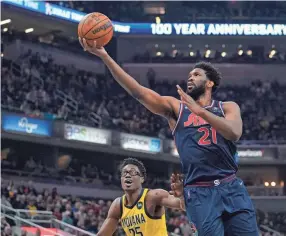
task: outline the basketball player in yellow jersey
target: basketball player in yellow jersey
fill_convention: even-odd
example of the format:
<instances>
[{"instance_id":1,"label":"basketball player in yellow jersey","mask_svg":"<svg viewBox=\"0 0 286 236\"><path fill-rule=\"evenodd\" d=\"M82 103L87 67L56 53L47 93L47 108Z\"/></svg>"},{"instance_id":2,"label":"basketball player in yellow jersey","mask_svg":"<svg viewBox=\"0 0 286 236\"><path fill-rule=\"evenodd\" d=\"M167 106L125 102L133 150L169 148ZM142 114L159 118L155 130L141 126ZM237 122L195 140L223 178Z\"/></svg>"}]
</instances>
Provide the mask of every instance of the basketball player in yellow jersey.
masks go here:
<instances>
[{"instance_id":1,"label":"basketball player in yellow jersey","mask_svg":"<svg viewBox=\"0 0 286 236\"><path fill-rule=\"evenodd\" d=\"M184 198L177 198L162 189L145 189L141 187L146 177L146 170L143 163L133 158L126 158L121 165L121 184L124 191L125 195L114 200L109 210L107 218L96 236L112 236L116 230L119 220L127 236L168 236L166 225L165 212L164 206L165 207L184 210Z\"/></svg>"}]
</instances>

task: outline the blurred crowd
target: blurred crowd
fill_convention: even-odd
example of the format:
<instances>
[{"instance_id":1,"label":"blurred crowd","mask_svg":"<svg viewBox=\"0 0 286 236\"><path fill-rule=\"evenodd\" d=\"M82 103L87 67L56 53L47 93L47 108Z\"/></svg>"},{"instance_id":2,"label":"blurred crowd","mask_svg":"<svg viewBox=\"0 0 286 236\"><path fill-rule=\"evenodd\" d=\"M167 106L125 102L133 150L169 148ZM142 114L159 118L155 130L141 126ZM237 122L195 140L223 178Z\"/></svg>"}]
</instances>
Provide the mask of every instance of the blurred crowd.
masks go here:
<instances>
[{"instance_id":1,"label":"blurred crowd","mask_svg":"<svg viewBox=\"0 0 286 236\"><path fill-rule=\"evenodd\" d=\"M55 218L60 221L77 227L92 233L97 233L107 215L108 210L112 202L108 200L82 198L71 196L62 196L57 193L57 189L55 187L52 191L44 190L41 192L36 191L32 183L22 185L17 187L11 182L8 184L1 186L1 196L2 204L8 207L19 209L47 211L52 211ZM192 236L192 227L188 222L187 218L184 213L173 210L168 210L167 215L168 231L176 233L177 235L188 236ZM13 225L13 221L7 221L3 217L1 227L7 232L7 236L12 232L11 228ZM36 214L35 212L29 212L20 214L22 218L30 218ZM116 236L123 236L125 235L119 224ZM73 233L69 227L62 228L62 230Z\"/></svg>"},{"instance_id":2,"label":"blurred crowd","mask_svg":"<svg viewBox=\"0 0 286 236\"><path fill-rule=\"evenodd\" d=\"M222 49L218 50L207 48L203 49L192 49L192 48L181 50L174 49L171 51L166 51L157 49L156 52L148 51L148 50L143 53L139 53L135 54L130 62L139 63L194 63L198 61L203 60L216 63L234 63L238 64L241 63L262 64L260 63L269 64L282 64L286 63L286 53L283 51L278 51L274 48L269 52L267 52L267 49L263 47L259 48L255 48L253 52L249 47L246 51L241 48L236 51L232 52L228 51L226 52Z\"/></svg>"},{"instance_id":3,"label":"blurred crowd","mask_svg":"<svg viewBox=\"0 0 286 236\"><path fill-rule=\"evenodd\" d=\"M97 233L107 215L108 210L111 204L111 201L96 199L81 198L72 196L63 196L59 195L55 187L52 191L44 190L41 192L36 191L32 183L22 185L17 187L12 183L1 185L1 199L3 205L17 209L52 211L55 218L68 224L73 225L90 232ZM184 236L191 236L193 227L188 221L184 213L174 210L167 210L167 221L168 231ZM259 224L262 224L280 232L286 232L286 212L273 212L269 213L258 211L257 214ZM8 235L14 222L7 222L3 217L1 227ZM26 218L31 218L31 215L36 214L33 212L28 212L20 217ZM116 235L119 236L124 235L120 225ZM68 227L61 228L72 233Z\"/></svg>"},{"instance_id":4,"label":"blurred crowd","mask_svg":"<svg viewBox=\"0 0 286 236\"><path fill-rule=\"evenodd\" d=\"M52 3L56 3L61 6L88 13L96 11L108 15L113 20L125 22L155 22L155 16L160 16L163 23L164 22L200 22L201 20L213 22L227 20L231 21L239 20L240 22L244 20L266 20L264 19L275 21L286 17L285 11L286 7L285 2L260 2L241 2L237 1L221 2L214 1L206 3L197 1L186 2L182 1L176 2L126 2L92 2L94 3L71 1L49 1Z\"/></svg>"},{"instance_id":5,"label":"blurred crowd","mask_svg":"<svg viewBox=\"0 0 286 236\"><path fill-rule=\"evenodd\" d=\"M9 111L20 112L36 117L41 117L51 119L61 119L71 123L76 123L89 126L98 127L151 136L158 136L162 138L172 138L168 125L166 120L149 112L135 100L130 97L108 74L104 75L78 70L72 66L66 67L53 63L53 58L48 54L41 54L30 51L20 57L20 64L11 66L11 61L3 59L1 70L2 77L1 84L1 96L2 108ZM281 140L285 139L286 121L286 106L283 102L285 98L285 86L273 80L268 82L254 81L248 86L222 86L215 95L215 99L236 101L240 105L244 124L244 131L241 140L261 140L270 141ZM167 81L160 82L156 81L156 74L151 68L146 76L149 82L149 87L162 95L177 96L175 86L178 82L185 89L185 81L175 81L171 83ZM59 91L73 101L73 106L59 95ZM90 119L91 114L98 119Z\"/></svg>"}]
</instances>

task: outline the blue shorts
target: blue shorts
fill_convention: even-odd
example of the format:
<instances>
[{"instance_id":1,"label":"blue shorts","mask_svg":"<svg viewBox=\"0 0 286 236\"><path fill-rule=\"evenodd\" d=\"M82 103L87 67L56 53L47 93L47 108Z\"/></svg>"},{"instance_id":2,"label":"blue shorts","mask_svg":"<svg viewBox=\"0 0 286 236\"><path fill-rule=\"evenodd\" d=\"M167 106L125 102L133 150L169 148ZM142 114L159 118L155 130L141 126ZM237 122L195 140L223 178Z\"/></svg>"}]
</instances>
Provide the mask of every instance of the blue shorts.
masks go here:
<instances>
[{"instance_id":1,"label":"blue shorts","mask_svg":"<svg viewBox=\"0 0 286 236\"><path fill-rule=\"evenodd\" d=\"M189 219L196 227L199 236L259 236L255 211L254 207L242 180L236 177L228 182L220 183L219 181L213 186L186 186L184 189L184 193L187 215Z\"/></svg>"}]
</instances>

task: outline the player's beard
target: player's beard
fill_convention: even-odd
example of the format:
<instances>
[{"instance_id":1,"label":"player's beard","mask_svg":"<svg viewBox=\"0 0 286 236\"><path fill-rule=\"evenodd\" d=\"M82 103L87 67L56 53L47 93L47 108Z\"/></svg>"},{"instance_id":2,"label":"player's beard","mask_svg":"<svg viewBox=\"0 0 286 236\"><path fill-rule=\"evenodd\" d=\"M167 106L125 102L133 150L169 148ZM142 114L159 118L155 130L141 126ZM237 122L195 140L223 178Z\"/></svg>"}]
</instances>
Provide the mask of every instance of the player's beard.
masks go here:
<instances>
[{"instance_id":1,"label":"player's beard","mask_svg":"<svg viewBox=\"0 0 286 236\"><path fill-rule=\"evenodd\" d=\"M199 99L203 94L204 96L205 90L205 83L203 83L198 86L196 86L190 91L187 90L187 94L192 97L195 101Z\"/></svg>"}]
</instances>

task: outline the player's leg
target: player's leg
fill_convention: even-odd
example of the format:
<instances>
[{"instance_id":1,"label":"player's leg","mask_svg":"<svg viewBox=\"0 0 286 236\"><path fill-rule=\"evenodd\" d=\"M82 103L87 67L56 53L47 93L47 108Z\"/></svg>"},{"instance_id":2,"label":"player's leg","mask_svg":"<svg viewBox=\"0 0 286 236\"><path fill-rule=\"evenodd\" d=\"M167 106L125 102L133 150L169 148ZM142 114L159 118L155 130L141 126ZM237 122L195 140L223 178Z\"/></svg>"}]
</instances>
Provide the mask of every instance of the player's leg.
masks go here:
<instances>
[{"instance_id":1,"label":"player's leg","mask_svg":"<svg viewBox=\"0 0 286 236\"><path fill-rule=\"evenodd\" d=\"M225 232L225 236L259 236L256 219L256 215L253 211L251 212L246 210L242 210L232 214L228 214L228 215L223 217Z\"/></svg>"},{"instance_id":2,"label":"player's leg","mask_svg":"<svg viewBox=\"0 0 286 236\"><path fill-rule=\"evenodd\" d=\"M198 236L224 236L224 228L223 223L221 217L222 208L220 198L217 191L212 187L186 187L184 191L186 208L187 215L189 219L195 226L198 232Z\"/></svg>"},{"instance_id":3,"label":"player's leg","mask_svg":"<svg viewBox=\"0 0 286 236\"><path fill-rule=\"evenodd\" d=\"M220 191L222 195L223 202L224 208L224 213L222 217L224 224L225 231L227 236L259 236L256 218L255 210L246 188L244 185L242 179L237 178L230 182L223 185L225 186L220 186Z\"/></svg>"}]
</instances>

